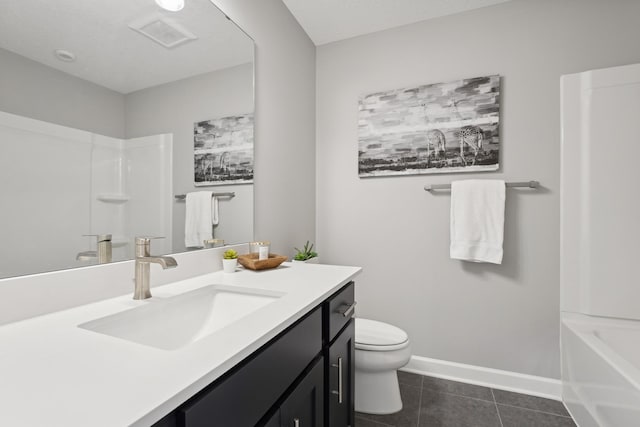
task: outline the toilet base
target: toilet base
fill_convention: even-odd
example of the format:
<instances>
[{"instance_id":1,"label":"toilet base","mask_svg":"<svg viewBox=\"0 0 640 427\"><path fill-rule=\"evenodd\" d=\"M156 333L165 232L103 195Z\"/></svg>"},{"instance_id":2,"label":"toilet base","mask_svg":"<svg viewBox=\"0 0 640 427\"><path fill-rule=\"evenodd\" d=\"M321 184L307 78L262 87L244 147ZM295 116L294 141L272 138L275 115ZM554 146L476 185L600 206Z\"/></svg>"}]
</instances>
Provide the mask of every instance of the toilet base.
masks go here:
<instances>
[{"instance_id":1,"label":"toilet base","mask_svg":"<svg viewBox=\"0 0 640 427\"><path fill-rule=\"evenodd\" d=\"M355 382L355 411L358 412L379 415L397 413L403 408L399 387L398 379L396 370L385 371L381 372L359 372L356 367Z\"/></svg>"}]
</instances>

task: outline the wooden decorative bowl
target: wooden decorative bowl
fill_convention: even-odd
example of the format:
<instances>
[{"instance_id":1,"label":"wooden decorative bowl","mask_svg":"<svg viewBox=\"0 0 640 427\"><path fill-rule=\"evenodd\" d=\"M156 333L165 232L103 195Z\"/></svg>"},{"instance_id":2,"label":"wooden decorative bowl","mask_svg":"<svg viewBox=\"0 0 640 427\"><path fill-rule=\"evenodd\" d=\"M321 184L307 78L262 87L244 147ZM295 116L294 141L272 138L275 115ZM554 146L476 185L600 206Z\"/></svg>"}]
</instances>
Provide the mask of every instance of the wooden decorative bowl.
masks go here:
<instances>
[{"instance_id":1,"label":"wooden decorative bowl","mask_svg":"<svg viewBox=\"0 0 640 427\"><path fill-rule=\"evenodd\" d=\"M268 259L259 260L259 253L251 253L249 254L239 255L238 258L239 263L246 268L253 270L261 270L275 268L279 266L283 262L287 260L287 257L275 254L270 254Z\"/></svg>"}]
</instances>

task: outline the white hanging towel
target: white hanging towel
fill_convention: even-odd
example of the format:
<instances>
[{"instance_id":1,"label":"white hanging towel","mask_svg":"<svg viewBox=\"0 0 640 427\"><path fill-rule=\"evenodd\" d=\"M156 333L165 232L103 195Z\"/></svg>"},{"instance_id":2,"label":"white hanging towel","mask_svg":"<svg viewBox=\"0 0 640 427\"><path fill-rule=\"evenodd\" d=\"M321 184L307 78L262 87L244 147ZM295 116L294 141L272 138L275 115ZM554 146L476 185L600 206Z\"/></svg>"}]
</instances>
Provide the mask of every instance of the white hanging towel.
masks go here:
<instances>
[{"instance_id":1,"label":"white hanging towel","mask_svg":"<svg viewBox=\"0 0 640 427\"><path fill-rule=\"evenodd\" d=\"M211 191L200 191L186 194L185 240L185 246L188 247L202 248L204 245L204 240L209 240L213 238L212 226L213 224L213 197Z\"/></svg>"},{"instance_id":2,"label":"white hanging towel","mask_svg":"<svg viewBox=\"0 0 640 427\"><path fill-rule=\"evenodd\" d=\"M212 223L214 226L219 224L219 202L217 197L213 196L212 195L211 201L212 221Z\"/></svg>"},{"instance_id":3,"label":"white hanging towel","mask_svg":"<svg viewBox=\"0 0 640 427\"><path fill-rule=\"evenodd\" d=\"M451 237L450 252L450 258L476 262L483 262L501 264L503 256L503 247L505 200L505 182L501 180L464 180L453 182L451 188L451 215L450 233Z\"/></svg>"}]
</instances>

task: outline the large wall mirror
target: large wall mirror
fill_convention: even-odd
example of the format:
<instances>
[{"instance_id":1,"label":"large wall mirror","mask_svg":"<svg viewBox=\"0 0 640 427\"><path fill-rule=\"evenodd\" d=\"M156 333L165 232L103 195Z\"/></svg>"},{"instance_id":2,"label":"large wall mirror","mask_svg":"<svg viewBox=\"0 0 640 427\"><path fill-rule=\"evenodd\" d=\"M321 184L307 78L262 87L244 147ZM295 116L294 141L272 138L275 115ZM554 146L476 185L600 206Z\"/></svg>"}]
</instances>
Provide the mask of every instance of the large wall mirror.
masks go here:
<instances>
[{"instance_id":1,"label":"large wall mirror","mask_svg":"<svg viewBox=\"0 0 640 427\"><path fill-rule=\"evenodd\" d=\"M0 214L0 278L85 266L97 262L97 238L86 235L111 235L112 261L133 258L133 238L137 235L164 236L152 243L152 254L178 253L189 249L185 244L186 202L178 196L197 191L213 191L217 196L217 224L212 226L214 239L223 239L227 244L250 241L253 237L253 70L254 43L209 0L185 0L183 9L174 12L163 9L153 0L7 0L0 2L0 176L2 203ZM206 175L205 186L196 185L196 175Z\"/></svg>"}]
</instances>

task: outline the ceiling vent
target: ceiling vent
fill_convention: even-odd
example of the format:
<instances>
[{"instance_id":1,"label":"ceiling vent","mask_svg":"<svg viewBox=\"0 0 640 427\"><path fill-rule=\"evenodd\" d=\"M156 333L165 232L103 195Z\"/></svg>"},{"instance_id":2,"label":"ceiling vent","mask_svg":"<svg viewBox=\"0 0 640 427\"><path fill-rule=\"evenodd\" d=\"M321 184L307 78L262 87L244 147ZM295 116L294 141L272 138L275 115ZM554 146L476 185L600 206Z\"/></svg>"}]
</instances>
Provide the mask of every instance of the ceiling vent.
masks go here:
<instances>
[{"instance_id":1,"label":"ceiling vent","mask_svg":"<svg viewBox=\"0 0 640 427\"><path fill-rule=\"evenodd\" d=\"M177 23L168 18L160 16L155 16L137 20L128 25L130 28L140 33L163 46L166 48L172 48L184 43L197 39L197 37Z\"/></svg>"}]
</instances>

